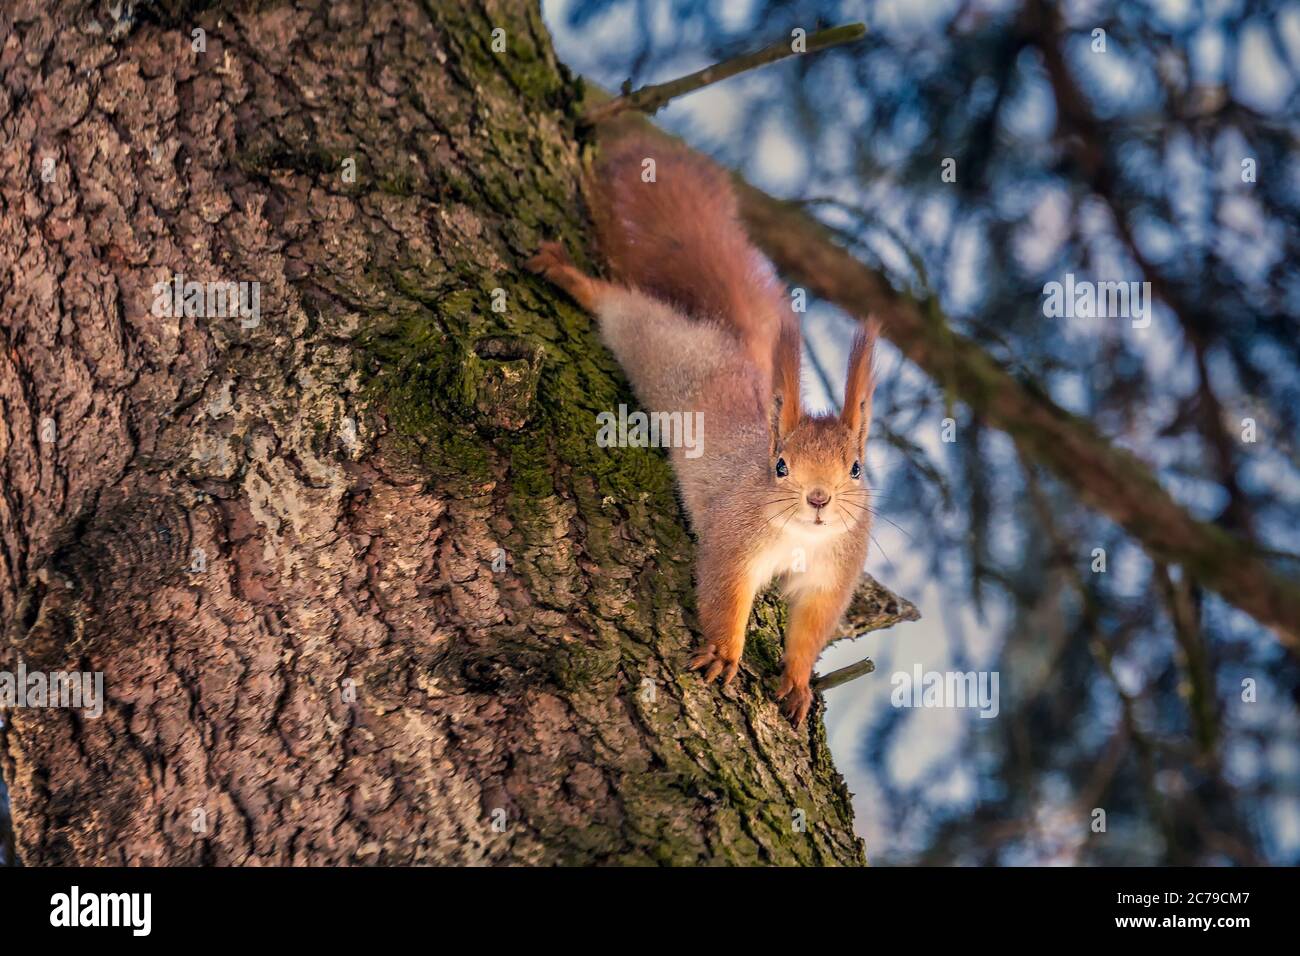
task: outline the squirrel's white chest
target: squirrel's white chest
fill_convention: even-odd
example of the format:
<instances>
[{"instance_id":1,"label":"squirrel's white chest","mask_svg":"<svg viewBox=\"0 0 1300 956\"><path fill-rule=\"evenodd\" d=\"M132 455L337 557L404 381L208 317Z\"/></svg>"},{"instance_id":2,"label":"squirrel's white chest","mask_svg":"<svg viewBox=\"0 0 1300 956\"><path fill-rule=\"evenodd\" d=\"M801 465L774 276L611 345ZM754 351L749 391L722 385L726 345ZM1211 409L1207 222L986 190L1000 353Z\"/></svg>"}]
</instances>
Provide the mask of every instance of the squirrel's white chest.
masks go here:
<instances>
[{"instance_id":1,"label":"squirrel's white chest","mask_svg":"<svg viewBox=\"0 0 1300 956\"><path fill-rule=\"evenodd\" d=\"M783 578L784 592L788 595L816 585L819 580L824 582L829 571L821 566L823 559L829 556L828 536L820 532L809 532L793 526L764 546L751 565L757 589L761 589L776 577Z\"/></svg>"}]
</instances>

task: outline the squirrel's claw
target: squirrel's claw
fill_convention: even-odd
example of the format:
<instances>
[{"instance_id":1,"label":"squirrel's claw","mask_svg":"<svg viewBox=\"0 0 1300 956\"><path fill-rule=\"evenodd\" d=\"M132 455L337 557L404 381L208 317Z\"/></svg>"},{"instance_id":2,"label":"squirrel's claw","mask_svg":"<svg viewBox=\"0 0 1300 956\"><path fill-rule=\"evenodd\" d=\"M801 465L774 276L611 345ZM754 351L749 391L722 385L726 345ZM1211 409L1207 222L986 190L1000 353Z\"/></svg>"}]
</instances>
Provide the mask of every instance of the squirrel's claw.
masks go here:
<instances>
[{"instance_id":1,"label":"squirrel's claw","mask_svg":"<svg viewBox=\"0 0 1300 956\"><path fill-rule=\"evenodd\" d=\"M574 264L566 249L560 242L548 241L541 244L538 252L525 263L526 268L535 273L546 275L552 270L558 270L568 267L572 268Z\"/></svg>"},{"instance_id":2,"label":"squirrel's claw","mask_svg":"<svg viewBox=\"0 0 1300 956\"><path fill-rule=\"evenodd\" d=\"M538 252L524 263L527 269L542 276L563 290L577 302L589 311L595 312L604 284L586 275L575 266L566 249L561 243L552 241L542 243Z\"/></svg>"},{"instance_id":3,"label":"squirrel's claw","mask_svg":"<svg viewBox=\"0 0 1300 956\"><path fill-rule=\"evenodd\" d=\"M795 729L801 727L806 719L812 705L813 697L810 686L806 683L796 683L789 674L784 674L780 685L776 693L776 698L782 701L781 709L784 714L791 722Z\"/></svg>"},{"instance_id":4,"label":"squirrel's claw","mask_svg":"<svg viewBox=\"0 0 1300 956\"><path fill-rule=\"evenodd\" d=\"M691 660L688 665L689 670L696 671L708 668L702 676L705 683L711 683L721 675L723 687L729 686L738 671L739 665L739 659L729 659L720 654L715 645L710 644L698 652Z\"/></svg>"}]
</instances>

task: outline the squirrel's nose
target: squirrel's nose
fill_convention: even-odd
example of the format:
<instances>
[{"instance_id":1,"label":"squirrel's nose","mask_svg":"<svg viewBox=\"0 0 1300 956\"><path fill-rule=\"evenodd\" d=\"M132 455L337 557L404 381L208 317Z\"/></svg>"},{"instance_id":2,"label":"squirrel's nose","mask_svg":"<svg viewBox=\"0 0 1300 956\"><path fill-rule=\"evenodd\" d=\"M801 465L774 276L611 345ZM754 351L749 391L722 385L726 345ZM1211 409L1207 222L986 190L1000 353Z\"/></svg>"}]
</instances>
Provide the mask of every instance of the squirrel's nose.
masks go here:
<instances>
[{"instance_id":1,"label":"squirrel's nose","mask_svg":"<svg viewBox=\"0 0 1300 956\"><path fill-rule=\"evenodd\" d=\"M807 495L808 503L816 509L822 508L829 502L830 498L828 494L821 488L813 488Z\"/></svg>"}]
</instances>

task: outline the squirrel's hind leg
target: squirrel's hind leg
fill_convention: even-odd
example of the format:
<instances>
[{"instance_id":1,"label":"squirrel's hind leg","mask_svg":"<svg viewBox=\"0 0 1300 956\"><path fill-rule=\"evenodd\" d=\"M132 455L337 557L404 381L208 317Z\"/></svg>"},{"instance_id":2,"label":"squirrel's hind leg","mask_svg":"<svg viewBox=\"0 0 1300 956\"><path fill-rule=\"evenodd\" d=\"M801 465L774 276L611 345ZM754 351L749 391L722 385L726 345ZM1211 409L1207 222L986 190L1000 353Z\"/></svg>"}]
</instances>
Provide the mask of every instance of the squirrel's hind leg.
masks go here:
<instances>
[{"instance_id":1,"label":"squirrel's hind leg","mask_svg":"<svg viewBox=\"0 0 1300 956\"><path fill-rule=\"evenodd\" d=\"M544 242L537 253L524 264L529 270L542 275L563 290L586 310L595 314L602 293L609 288L609 284L587 275L576 267L563 245L557 242Z\"/></svg>"}]
</instances>

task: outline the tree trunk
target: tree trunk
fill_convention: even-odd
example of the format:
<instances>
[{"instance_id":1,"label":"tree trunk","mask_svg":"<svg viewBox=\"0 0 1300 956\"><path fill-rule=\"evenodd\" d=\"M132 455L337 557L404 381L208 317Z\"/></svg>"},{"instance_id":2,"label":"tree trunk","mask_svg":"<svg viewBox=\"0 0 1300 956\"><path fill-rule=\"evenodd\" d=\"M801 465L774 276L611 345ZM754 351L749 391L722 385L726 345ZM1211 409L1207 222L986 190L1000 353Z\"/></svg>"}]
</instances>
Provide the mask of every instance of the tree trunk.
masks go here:
<instances>
[{"instance_id":1,"label":"tree trunk","mask_svg":"<svg viewBox=\"0 0 1300 956\"><path fill-rule=\"evenodd\" d=\"M796 733L773 702L781 609L769 599L758 607L741 679L725 694L682 672L693 637L692 547L661 451L596 447L595 414L633 399L587 317L519 265L548 236L585 248L572 108L577 96L533 3L390 2L135 6L135 20L112 21L104 6L30 0L0 9L0 329L0 611L9 624L0 669L103 671L106 702L100 718L72 709L14 707L2 715L0 765L10 790L17 856L26 864L861 863L847 790L830 760L819 715ZM167 316L154 286L183 281L258 283L259 317Z\"/></svg>"}]
</instances>

